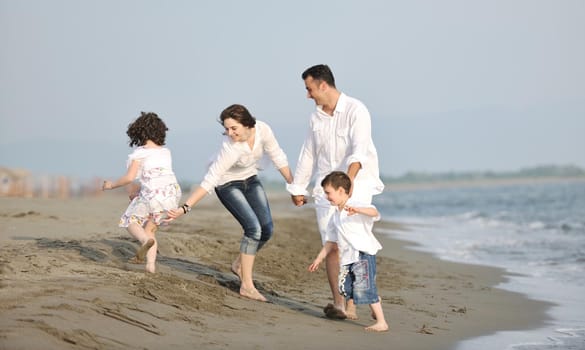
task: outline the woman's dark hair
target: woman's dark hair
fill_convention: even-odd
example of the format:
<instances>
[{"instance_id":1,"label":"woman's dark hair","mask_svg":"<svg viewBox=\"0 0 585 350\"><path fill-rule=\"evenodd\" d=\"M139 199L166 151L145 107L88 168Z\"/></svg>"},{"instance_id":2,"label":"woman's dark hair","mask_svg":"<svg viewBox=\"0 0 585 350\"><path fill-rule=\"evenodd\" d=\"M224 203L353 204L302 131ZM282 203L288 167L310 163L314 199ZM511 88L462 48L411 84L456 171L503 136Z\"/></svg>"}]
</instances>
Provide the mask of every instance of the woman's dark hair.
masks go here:
<instances>
[{"instance_id":1,"label":"woman's dark hair","mask_svg":"<svg viewBox=\"0 0 585 350\"><path fill-rule=\"evenodd\" d=\"M256 124L256 120L244 106L237 104L233 104L225 109L221 112L219 121L222 125L226 119L233 119L244 126L249 128L253 128Z\"/></svg>"},{"instance_id":2,"label":"woman's dark hair","mask_svg":"<svg viewBox=\"0 0 585 350\"><path fill-rule=\"evenodd\" d=\"M128 135L130 139L129 143L130 147L137 146L142 146L146 144L147 140L151 140L156 144L161 146L165 144L166 132L168 129L163 121L159 118L157 114L150 112L141 112L141 116L136 119L135 121L128 125L127 135Z\"/></svg>"},{"instance_id":3,"label":"woman's dark hair","mask_svg":"<svg viewBox=\"0 0 585 350\"><path fill-rule=\"evenodd\" d=\"M330 185L333 189L337 190L338 188L342 187L348 195L351 188L351 180L348 175L343 172L339 171L334 171L330 173L322 180L321 185L323 187Z\"/></svg>"},{"instance_id":4,"label":"woman's dark hair","mask_svg":"<svg viewBox=\"0 0 585 350\"><path fill-rule=\"evenodd\" d=\"M335 80L332 72L328 66L323 64L319 64L321 65L316 65L309 68L305 70L302 74L302 79L305 80L310 76L315 80L324 81L330 86L335 88Z\"/></svg>"}]
</instances>

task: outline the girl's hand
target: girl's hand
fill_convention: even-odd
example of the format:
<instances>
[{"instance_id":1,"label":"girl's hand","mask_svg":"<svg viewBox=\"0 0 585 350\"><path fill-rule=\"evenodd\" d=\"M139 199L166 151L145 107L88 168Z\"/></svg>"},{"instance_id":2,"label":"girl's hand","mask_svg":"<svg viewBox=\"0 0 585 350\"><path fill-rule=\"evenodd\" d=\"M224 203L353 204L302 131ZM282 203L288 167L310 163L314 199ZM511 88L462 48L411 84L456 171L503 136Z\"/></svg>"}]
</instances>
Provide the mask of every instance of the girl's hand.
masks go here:
<instances>
[{"instance_id":1,"label":"girl's hand","mask_svg":"<svg viewBox=\"0 0 585 350\"><path fill-rule=\"evenodd\" d=\"M105 180L102 185L102 190L111 190L112 188L112 182L107 180Z\"/></svg>"},{"instance_id":2,"label":"girl's hand","mask_svg":"<svg viewBox=\"0 0 585 350\"><path fill-rule=\"evenodd\" d=\"M137 192L133 192L129 194L129 199L131 202L134 198L138 197L139 193L139 191L135 191Z\"/></svg>"}]
</instances>

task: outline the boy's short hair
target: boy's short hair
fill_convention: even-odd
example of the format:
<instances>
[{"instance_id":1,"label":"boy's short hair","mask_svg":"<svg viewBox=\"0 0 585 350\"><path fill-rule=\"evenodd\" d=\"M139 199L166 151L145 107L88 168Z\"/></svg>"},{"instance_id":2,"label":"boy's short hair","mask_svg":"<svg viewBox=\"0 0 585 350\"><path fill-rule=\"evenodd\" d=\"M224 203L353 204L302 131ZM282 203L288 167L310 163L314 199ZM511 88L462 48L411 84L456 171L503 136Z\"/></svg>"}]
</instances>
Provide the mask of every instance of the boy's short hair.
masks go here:
<instances>
[{"instance_id":1,"label":"boy's short hair","mask_svg":"<svg viewBox=\"0 0 585 350\"><path fill-rule=\"evenodd\" d=\"M348 175L343 172L339 171L333 171L323 178L322 183L321 181L321 186L324 187L328 185L332 187L336 190L341 187L344 189L347 194L349 194L351 187L351 180Z\"/></svg>"}]
</instances>

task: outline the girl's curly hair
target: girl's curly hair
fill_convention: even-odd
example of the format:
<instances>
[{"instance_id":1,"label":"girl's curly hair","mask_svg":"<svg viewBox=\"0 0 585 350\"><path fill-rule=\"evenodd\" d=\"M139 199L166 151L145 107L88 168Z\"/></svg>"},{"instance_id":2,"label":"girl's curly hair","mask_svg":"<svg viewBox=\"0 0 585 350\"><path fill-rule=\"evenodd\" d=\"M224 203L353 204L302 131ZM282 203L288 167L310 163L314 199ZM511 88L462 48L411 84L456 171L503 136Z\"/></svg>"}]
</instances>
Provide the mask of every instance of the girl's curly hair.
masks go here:
<instances>
[{"instance_id":1,"label":"girl's curly hair","mask_svg":"<svg viewBox=\"0 0 585 350\"><path fill-rule=\"evenodd\" d=\"M130 147L137 146L142 146L146 144L147 140L151 140L156 144L161 146L165 144L166 132L168 129L163 121L159 118L157 114L150 112L141 112L141 116L136 119L135 121L128 125L127 135L130 137L129 145Z\"/></svg>"}]
</instances>

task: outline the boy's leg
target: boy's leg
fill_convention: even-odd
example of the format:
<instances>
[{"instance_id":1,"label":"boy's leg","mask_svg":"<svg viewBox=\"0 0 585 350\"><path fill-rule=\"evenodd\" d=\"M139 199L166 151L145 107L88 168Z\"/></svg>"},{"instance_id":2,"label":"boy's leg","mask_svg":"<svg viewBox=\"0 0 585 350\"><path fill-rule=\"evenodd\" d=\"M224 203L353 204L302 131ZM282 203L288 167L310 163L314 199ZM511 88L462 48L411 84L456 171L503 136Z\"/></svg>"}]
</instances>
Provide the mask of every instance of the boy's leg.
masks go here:
<instances>
[{"instance_id":1,"label":"boy's leg","mask_svg":"<svg viewBox=\"0 0 585 350\"><path fill-rule=\"evenodd\" d=\"M381 304L381 301L378 302L370 305L371 310L374 317L376 321L376 323L372 325L365 328L366 331L379 332L383 332L388 330L389 329L388 325L385 320Z\"/></svg>"},{"instance_id":2,"label":"boy's leg","mask_svg":"<svg viewBox=\"0 0 585 350\"><path fill-rule=\"evenodd\" d=\"M348 319L353 320L357 320L358 318L357 313L356 306L353 299L349 299L347 302L345 310L346 314Z\"/></svg>"}]
</instances>

